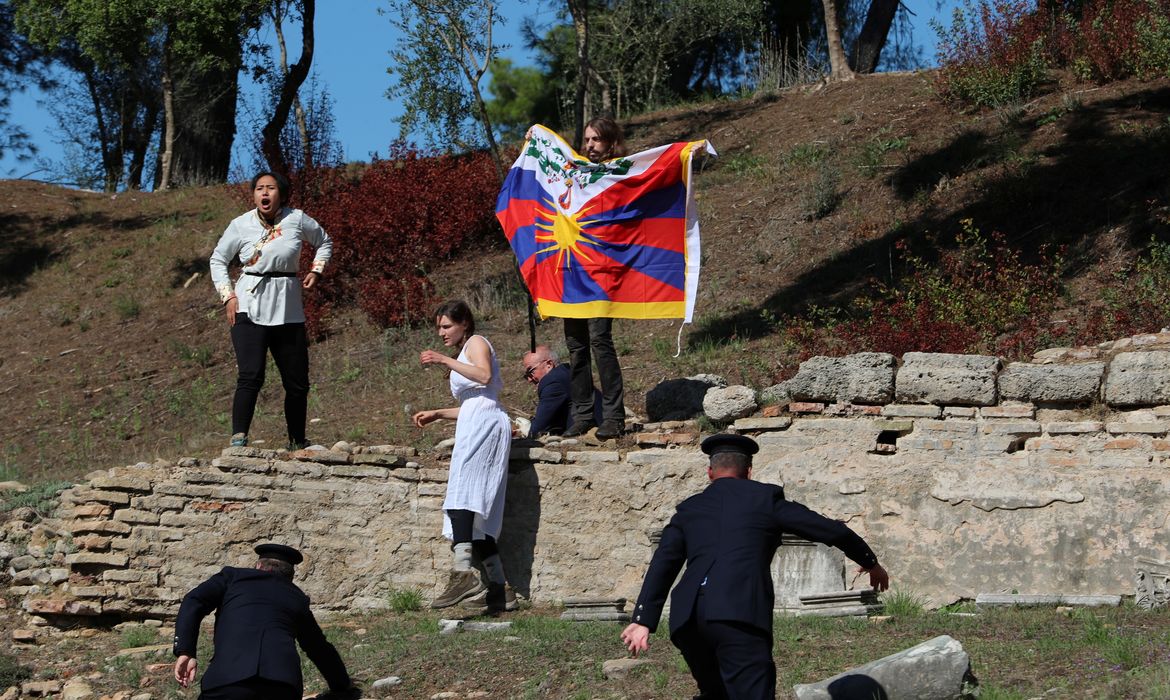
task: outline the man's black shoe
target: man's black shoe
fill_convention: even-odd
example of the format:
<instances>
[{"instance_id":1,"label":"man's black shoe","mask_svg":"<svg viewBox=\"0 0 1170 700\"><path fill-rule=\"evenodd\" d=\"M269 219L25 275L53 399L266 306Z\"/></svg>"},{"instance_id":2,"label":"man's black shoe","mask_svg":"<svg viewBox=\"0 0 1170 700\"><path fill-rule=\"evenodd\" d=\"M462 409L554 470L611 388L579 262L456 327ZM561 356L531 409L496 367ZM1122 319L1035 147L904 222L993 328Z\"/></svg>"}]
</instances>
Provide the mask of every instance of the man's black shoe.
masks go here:
<instances>
[{"instance_id":1,"label":"man's black shoe","mask_svg":"<svg viewBox=\"0 0 1170 700\"><path fill-rule=\"evenodd\" d=\"M579 422L575 422L563 433L563 437L571 438L583 435L596 426L596 424L592 421L581 421Z\"/></svg>"},{"instance_id":2,"label":"man's black shoe","mask_svg":"<svg viewBox=\"0 0 1170 700\"><path fill-rule=\"evenodd\" d=\"M603 421L603 423L596 433L596 437L601 440L606 440L619 437L624 433L624 426L621 421L613 420Z\"/></svg>"}]
</instances>

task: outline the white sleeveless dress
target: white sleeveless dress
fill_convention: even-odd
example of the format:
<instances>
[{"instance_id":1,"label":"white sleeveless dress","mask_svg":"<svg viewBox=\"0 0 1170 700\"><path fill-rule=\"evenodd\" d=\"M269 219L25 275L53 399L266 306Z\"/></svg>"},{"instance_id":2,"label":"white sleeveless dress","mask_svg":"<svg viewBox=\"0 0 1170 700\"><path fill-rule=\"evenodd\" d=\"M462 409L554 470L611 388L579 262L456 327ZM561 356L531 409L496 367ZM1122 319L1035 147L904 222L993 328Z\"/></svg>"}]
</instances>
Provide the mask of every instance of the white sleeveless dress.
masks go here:
<instances>
[{"instance_id":1,"label":"white sleeveless dress","mask_svg":"<svg viewBox=\"0 0 1170 700\"><path fill-rule=\"evenodd\" d=\"M475 382L454 371L449 372L451 393L460 403L446 495L443 506L444 511L460 509L474 512L473 539L482 539L486 534L498 539L502 526L511 438L511 422L498 399L503 383L494 349L486 339L479 335L488 345L491 361L492 378L487 385ZM443 536L453 540L451 521L444 512ZM457 360L469 365L465 345Z\"/></svg>"}]
</instances>

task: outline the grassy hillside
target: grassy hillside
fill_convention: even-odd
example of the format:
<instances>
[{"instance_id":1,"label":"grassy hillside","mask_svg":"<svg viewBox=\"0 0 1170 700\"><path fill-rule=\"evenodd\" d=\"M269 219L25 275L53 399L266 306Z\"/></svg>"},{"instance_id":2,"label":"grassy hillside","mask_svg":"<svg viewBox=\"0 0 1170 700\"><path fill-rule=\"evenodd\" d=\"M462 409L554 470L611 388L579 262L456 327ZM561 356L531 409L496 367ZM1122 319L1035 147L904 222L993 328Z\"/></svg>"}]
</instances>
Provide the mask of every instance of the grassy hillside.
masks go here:
<instances>
[{"instance_id":1,"label":"grassy hillside","mask_svg":"<svg viewBox=\"0 0 1170 700\"><path fill-rule=\"evenodd\" d=\"M930 74L879 75L814 90L793 91L739 102L717 101L640 117L628 126L633 148L692 138L707 137L722 154L700 165L696 180L703 231L703 261L695 325L684 328L682 357L674 358L677 322L619 320L614 330L626 377L628 408L639 413L647 390L664 379L705 371L763 388L792 372L802 357L833 348L816 324L851 322L882 309L864 301L953 253L957 234L972 227L1019 249L1023 265L1034 261L1059 275L1060 293L1023 312L1034 326L1027 342L1103 340L1118 328L1115 311L1131 295L1125 275L1154 240L1170 240L1170 188L1164 170L1170 150L1170 80L1114 83L1098 87L1052 82L1043 96L1025 105L994 111L957 112L934 96ZM227 222L246 207L238 191L222 188L111 195L66 190L34 183L0 181L0 394L8 417L0 426L0 478L36 483L77 479L93 469L168 456L215 453L227 443L234 364L225 321L207 275L207 257ZM442 429L415 430L406 419L413 410L450 404L445 374L416 364L419 350L439 347L430 329L376 329L358 311L342 309L331 318L328 337L311 348L310 438L328 444L335 440L429 444L445 436ZM509 409L531 411L535 392L521 380L520 358L528 343L526 310L509 253L502 244L490 250L466 250L431 275L441 295L467 297L501 356ZM252 433L272 446L284 443L280 383L271 370ZM538 338L564 350L560 321L539 323ZM1157 330L1169 321L1163 310L1125 325ZM935 332L929 324L910 331L928 344ZM1098 310L1096 326L1078 322Z\"/></svg>"}]
</instances>

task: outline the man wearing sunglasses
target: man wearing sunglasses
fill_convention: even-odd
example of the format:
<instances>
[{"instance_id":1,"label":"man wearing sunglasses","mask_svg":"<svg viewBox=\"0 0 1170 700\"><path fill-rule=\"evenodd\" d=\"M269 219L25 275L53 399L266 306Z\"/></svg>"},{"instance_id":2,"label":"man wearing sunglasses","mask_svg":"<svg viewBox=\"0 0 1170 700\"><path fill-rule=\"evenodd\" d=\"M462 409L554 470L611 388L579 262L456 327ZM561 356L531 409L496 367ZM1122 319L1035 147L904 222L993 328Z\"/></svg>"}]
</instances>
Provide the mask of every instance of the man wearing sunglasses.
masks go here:
<instances>
[{"instance_id":1,"label":"man wearing sunglasses","mask_svg":"<svg viewBox=\"0 0 1170 700\"><path fill-rule=\"evenodd\" d=\"M524 368L524 380L537 386L538 405L532 422L528 437L533 438L545 433L560 435L569 427L572 417L572 402L570 386L570 373L569 364L558 362L558 356L546 345L538 345L533 351L525 354L522 361ZM595 391L594 412L596 420L600 421L600 393Z\"/></svg>"}]
</instances>

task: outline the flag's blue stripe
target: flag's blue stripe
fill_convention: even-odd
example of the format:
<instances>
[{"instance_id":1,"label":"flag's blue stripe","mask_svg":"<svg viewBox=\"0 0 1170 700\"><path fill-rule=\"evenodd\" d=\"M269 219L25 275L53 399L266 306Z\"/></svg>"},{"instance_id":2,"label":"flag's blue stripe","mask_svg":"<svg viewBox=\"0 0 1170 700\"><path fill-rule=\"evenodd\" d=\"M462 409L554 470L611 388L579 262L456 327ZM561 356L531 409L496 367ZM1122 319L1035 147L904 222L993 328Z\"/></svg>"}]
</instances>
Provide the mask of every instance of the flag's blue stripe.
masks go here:
<instances>
[{"instance_id":1,"label":"flag's blue stripe","mask_svg":"<svg viewBox=\"0 0 1170 700\"><path fill-rule=\"evenodd\" d=\"M682 253L654 247L631 244L616 245L598 240L595 244L585 248L596 247L611 258L620 263L677 289L683 289L685 282L685 257ZM597 239L590 238L591 242Z\"/></svg>"}]
</instances>

